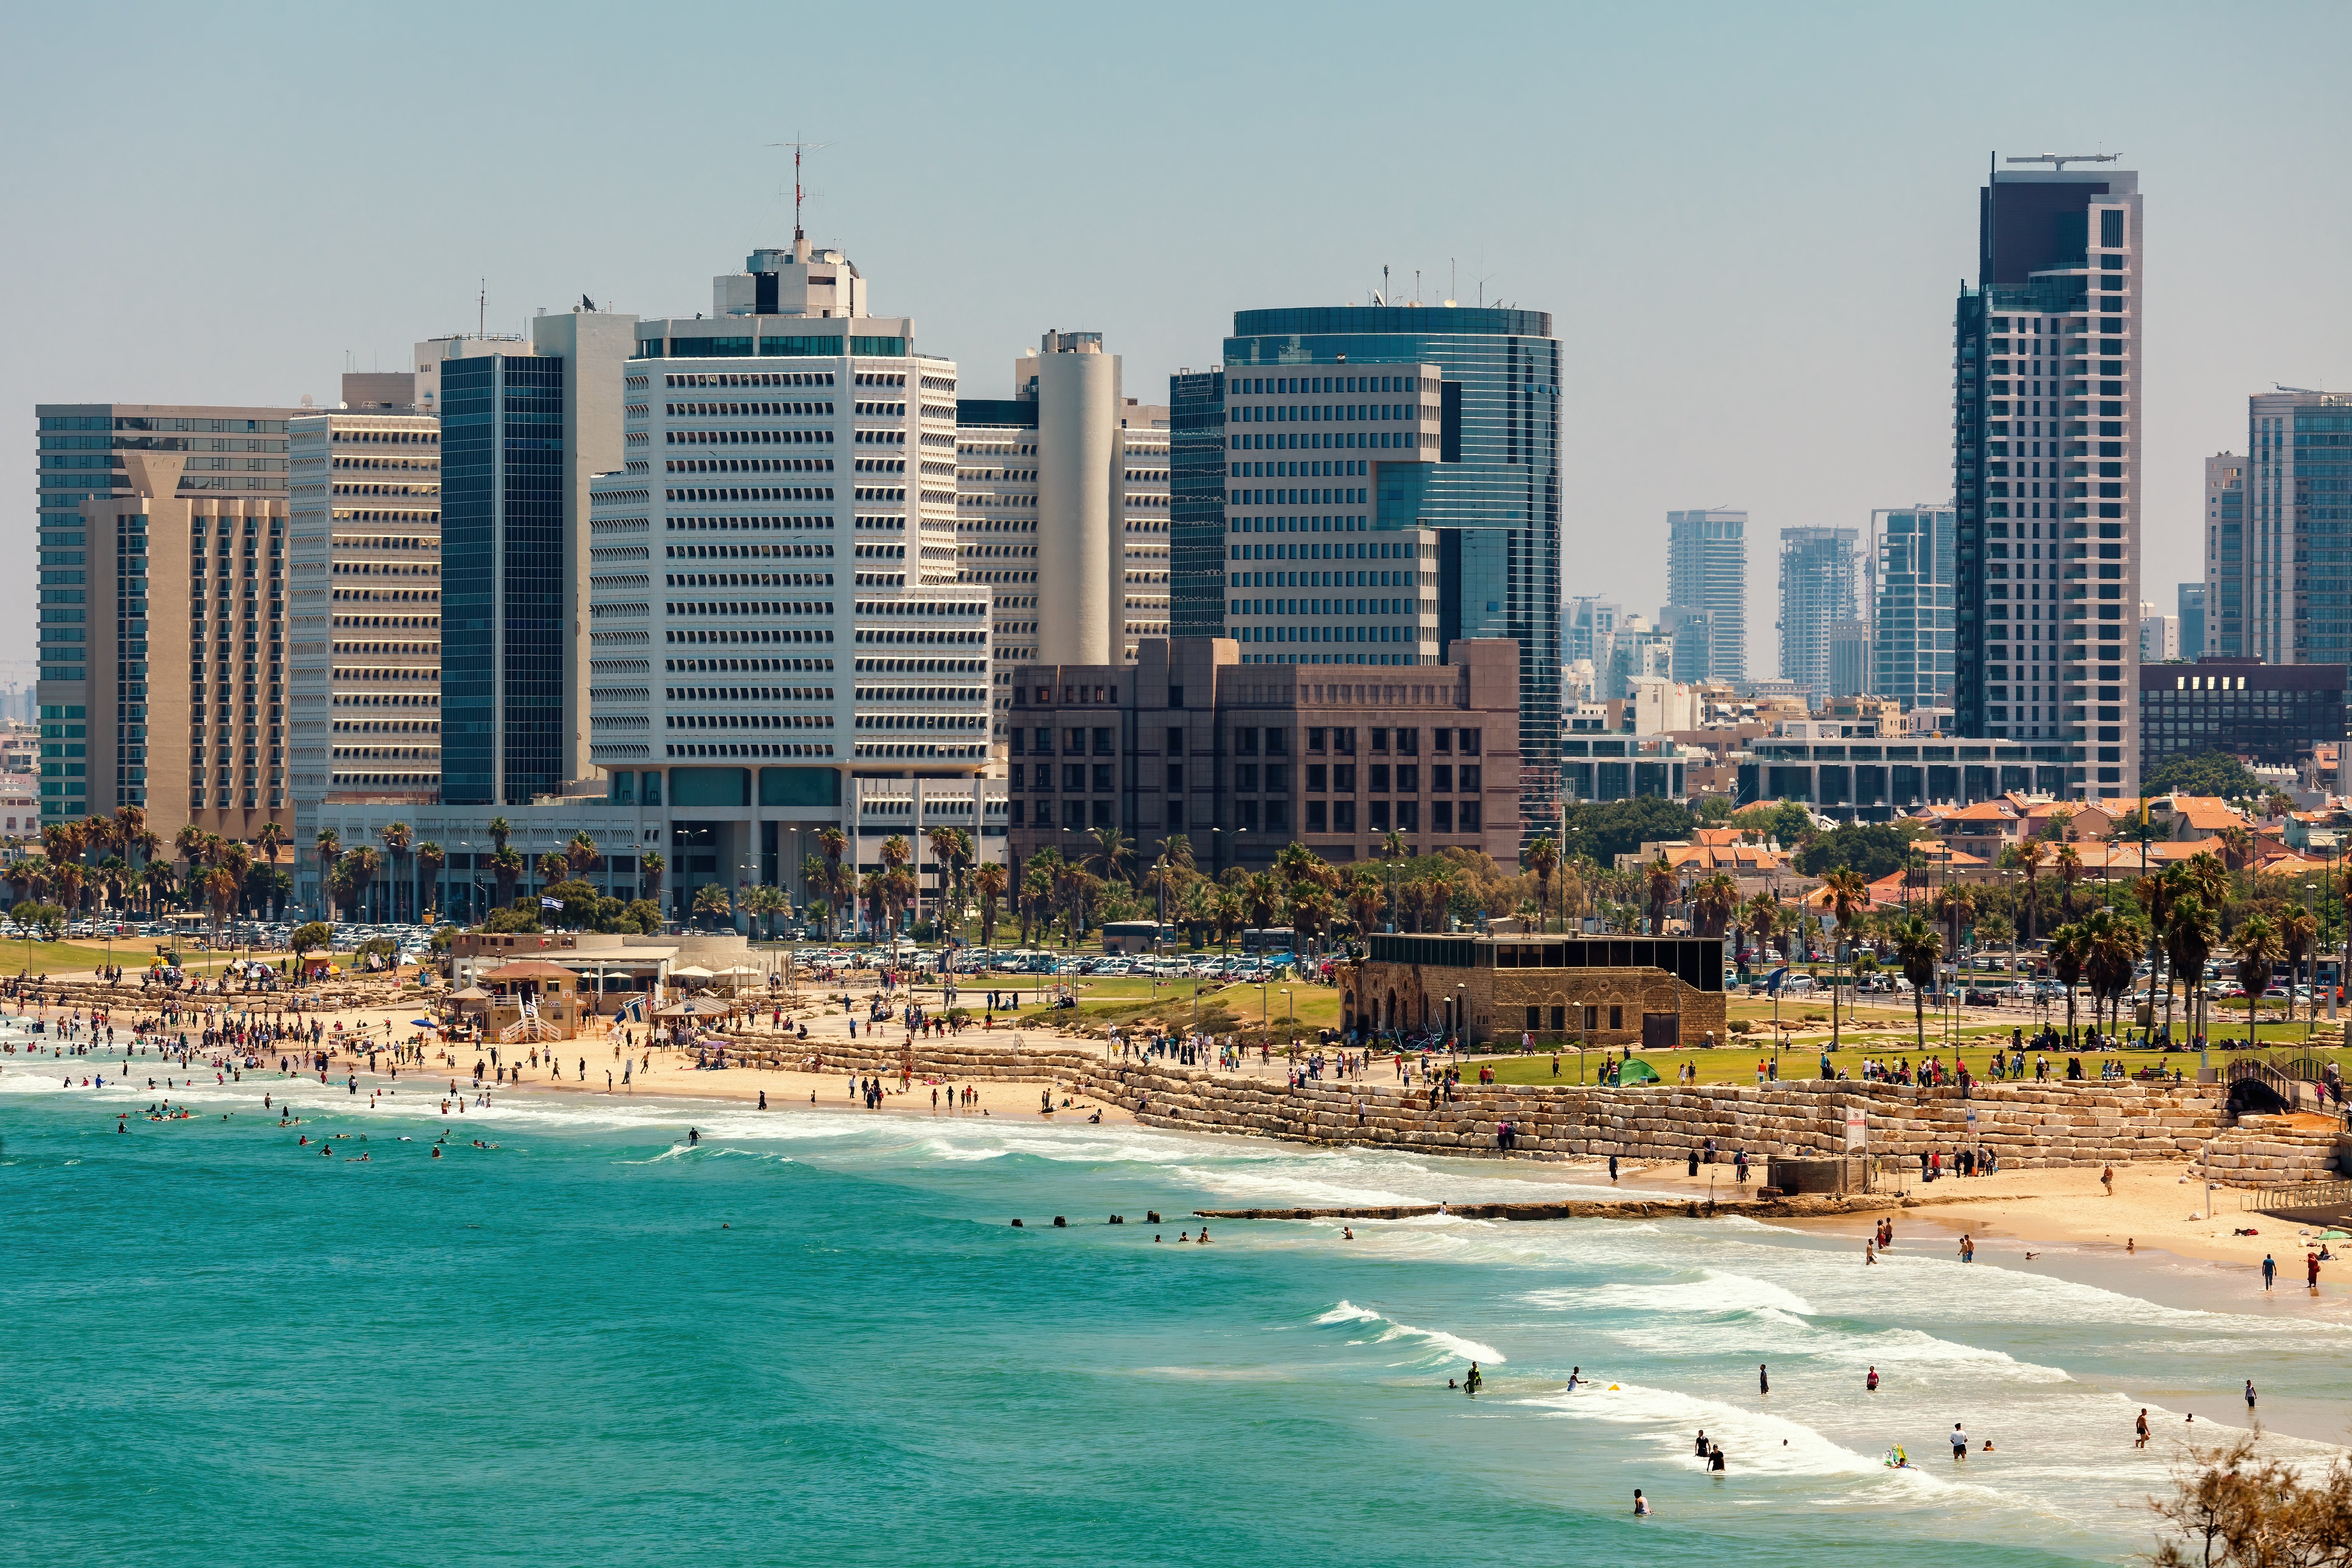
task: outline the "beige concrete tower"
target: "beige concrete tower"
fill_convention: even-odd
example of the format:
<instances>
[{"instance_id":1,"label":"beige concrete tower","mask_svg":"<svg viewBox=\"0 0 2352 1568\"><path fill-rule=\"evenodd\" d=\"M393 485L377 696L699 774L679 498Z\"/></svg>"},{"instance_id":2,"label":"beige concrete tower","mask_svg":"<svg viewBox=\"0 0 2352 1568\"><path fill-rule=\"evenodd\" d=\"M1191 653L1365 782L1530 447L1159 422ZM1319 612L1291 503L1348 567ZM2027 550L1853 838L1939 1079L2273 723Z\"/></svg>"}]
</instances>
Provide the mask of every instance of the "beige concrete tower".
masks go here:
<instances>
[{"instance_id":1,"label":"beige concrete tower","mask_svg":"<svg viewBox=\"0 0 2352 1568\"><path fill-rule=\"evenodd\" d=\"M1102 352L1099 333L1045 332L1039 353L1016 364L1017 386L1034 379L1038 422L1037 485L1039 566L1038 657L1041 662L1079 664L1113 663L1124 647L1124 563L1122 550L1124 494L1119 360Z\"/></svg>"}]
</instances>

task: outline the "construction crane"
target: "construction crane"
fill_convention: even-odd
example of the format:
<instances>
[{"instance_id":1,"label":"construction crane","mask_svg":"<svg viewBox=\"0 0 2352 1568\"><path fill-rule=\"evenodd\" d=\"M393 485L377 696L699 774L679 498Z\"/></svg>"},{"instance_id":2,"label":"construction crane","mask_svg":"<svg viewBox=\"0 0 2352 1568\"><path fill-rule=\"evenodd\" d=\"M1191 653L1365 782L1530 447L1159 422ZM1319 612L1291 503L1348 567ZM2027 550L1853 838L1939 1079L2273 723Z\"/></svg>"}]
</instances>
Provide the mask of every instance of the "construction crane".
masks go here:
<instances>
[{"instance_id":1,"label":"construction crane","mask_svg":"<svg viewBox=\"0 0 2352 1568\"><path fill-rule=\"evenodd\" d=\"M2118 161L2120 154L2089 154L2069 155L2038 154L2026 156L2009 156L2005 161L2011 164L2045 163L2051 164L2053 172L2062 172L2068 163L2107 163Z\"/></svg>"}]
</instances>

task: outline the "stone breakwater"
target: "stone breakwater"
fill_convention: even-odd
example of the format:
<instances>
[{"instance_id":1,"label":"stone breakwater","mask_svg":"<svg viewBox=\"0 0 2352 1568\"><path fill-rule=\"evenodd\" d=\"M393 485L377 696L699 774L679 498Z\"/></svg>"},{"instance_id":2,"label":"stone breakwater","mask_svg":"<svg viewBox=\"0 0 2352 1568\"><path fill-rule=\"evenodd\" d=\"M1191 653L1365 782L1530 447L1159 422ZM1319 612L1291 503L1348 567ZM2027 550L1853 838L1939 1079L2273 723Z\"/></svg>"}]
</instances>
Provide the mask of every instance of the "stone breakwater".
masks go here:
<instances>
[{"instance_id":1,"label":"stone breakwater","mask_svg":"<svg viewBox=\"0 0 2352 1568\"><path fill-rule=\"evenodd\" d=\"M1958 1089L1795 1079L1764 1086L1460 1086L1456 1100L1430 1107L1425 1091L1369 1079L1289 1088L1276 1081L1118 1059L1052 1043L997 1036L988 1043L923 1042L913 1047L910 1068L920 1078L1057 1082L1121 1107L1145 1124L1193 1132L1253 1135L1311 1143L1401 1149L1423 1154L1567 1161L1619 1158L1685 1163L1712 1139L1720 1158L1830 1158L1845 1154L1849 1109L1864 1111L1869 1153L1916 1163L1923 1152L1951 1156L1972 1143L2011 1169L2097 1165L2114 1162L2206 1159L2218 1180L2245 1185L2324 1179L2352 1167L2352 1140L2330 1129L2297 1125L2290 1118L2249 1116L2231 1125L2219 1086L2062 1080L1976 1086L1965 1100ZM908 1058L894 1043L798 1042L786 1036L753 1036L730 1043L730 1057L753 1067L887 1075L898 1073ZM1501 1123L1512 1124L1514 1148L1497 1145Z\"/></svg>"}]
</instances>

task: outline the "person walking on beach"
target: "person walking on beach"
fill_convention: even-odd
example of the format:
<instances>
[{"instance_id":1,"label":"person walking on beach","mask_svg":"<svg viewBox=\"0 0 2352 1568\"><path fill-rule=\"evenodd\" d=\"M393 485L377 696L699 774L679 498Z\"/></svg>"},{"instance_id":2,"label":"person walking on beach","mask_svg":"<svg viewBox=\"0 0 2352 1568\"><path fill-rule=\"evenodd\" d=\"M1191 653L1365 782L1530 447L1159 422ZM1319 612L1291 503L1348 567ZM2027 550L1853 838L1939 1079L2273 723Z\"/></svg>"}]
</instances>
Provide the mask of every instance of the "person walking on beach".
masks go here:
<instances>
[{"instance_id":1,"label":"person walking on beach","mask_svg":"<svg viewBox=\"0 0 2352 1568\"><path fill-rule=\"evenodd\" d=\"M2147 1408L2142 1407L2136 1421L2137 1440L2134 1445L2135 1448L2145 1449L2148 1444L2150 1432Z\"/></svg>"},{"instance_id":2,"label":"person walking on beach","mask_svg":"<svg viewBox=\"0 0 2352 1568\"><path fill-rule=\"evenodd\" d=\"M2262 1265L2262 1272L2265 1292L2271 1290L2273 1286L2276 1270L2275 1259L2270 1255L2266 1254Z\"/></svg>"},{"instance_id":3,"label":"person walking on beach","mask_svg":"<svg viewBox=\"0 0 2352 1568\"><path fill-rule=\"evenodd\" d=\"M2250 1378L2245 1382L2243 1396L2251 1419L2255 1412L2257 1401L2257 1392Z\"/></svg>"},{"instance_id":4,"label":"person walking on beach","mask_svg":"<svg viewBox=\"0 0 2352 1568\"><path fill-rule=\"evenodd\" d=\"M2101 1181L2106 1195L2111 1198L2114 1194L2114 1184L2115 1173L2112 1164L2107 1164L2103 1171Z\"/></svg>"}]
</instances>

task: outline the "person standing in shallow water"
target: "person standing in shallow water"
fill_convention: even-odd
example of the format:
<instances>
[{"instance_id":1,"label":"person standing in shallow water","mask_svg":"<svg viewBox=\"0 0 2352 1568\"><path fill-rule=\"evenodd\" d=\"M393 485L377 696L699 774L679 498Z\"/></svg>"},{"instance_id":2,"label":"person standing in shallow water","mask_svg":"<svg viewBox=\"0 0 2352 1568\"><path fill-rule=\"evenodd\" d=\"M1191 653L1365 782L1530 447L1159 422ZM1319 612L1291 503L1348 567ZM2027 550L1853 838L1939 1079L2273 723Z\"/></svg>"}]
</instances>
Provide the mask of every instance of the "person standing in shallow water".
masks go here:
<instances>
[{"instance_id":1,"label":"person standing in shallow water","mask_svg":"<svg viewBox=\"0 0 2352 1568\"><path fill-rule=\"evenodd\" d=\"M1765 1363L1759 1363L1759 1395L1769 1395L1769 1369Z\"/></svg>"}]
</instances>

